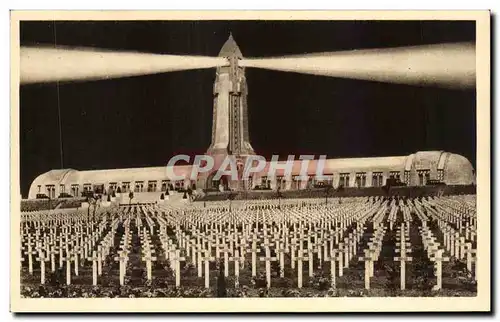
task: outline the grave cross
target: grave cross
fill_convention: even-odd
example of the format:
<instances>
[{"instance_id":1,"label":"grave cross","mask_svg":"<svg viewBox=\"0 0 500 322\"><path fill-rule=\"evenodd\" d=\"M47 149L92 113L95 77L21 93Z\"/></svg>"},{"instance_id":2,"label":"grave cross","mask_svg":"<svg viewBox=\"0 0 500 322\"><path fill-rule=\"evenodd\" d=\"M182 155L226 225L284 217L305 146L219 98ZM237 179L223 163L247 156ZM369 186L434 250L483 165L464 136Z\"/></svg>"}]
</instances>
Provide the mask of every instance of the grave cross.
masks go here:
<instances>
[{"instance_id":1,"label":"grave cross","mask_svg":"<svg viewBox=\"0 0 500 322\"><path fill-rule=\"evenodd\" d=\"M343 252L344 246L343 248L343 243L339 243L338 245L339 249L338 247L337 259L339 263L339 277L342 277L343 275L343 267L344 269L343 262Z\"/></svg>"},{"instance_id":2,"label":"grave cross","mask_svg":"<svg viewBox=\"0 0 500 322\"><path fill-rule=\"evenodd\" d=\"M407 249L406 247L411 245L405 241L409 239L406 236L407 231L405 229L405 224L401 224L399 233L400 233L399 240L400 238L400 243L396 243L396 245L401 247L395 251L400 253L400 257L394 257L394 261L400 261L400 289L403 290L405 289L406 273L406 262L412 260L412 257L407 257L407 253L411 252L411 249Z\"/></svg>"},{"instance_id":3,"label":"grave cross","mask_svg":"<svg viewBox=\"0 0 500 322\"><path fill-rule=\"evenodd\" d=\"M103 254L102 246L100 245L98 245L97 250L98 263L97 270L98 270L97 272L99 276L102 274L102 261L104 253Z\"/></svg>"},{"instance_id":4,"label":"grave cross","mask_svg":"<svg viewBox=\"0 0 500 322\"><path fill-rule=\"evenodd\" d=\"M83 252L79 246L75 246L72 252L73 261L75 262L75 266L74 271L75 269L75 275L78 276L79 274L78 266L79 260L79 255L82 254L83 254Z\"/></svg>"},{"instance_id":5,"label":"grave cross","mask_svg":"<svg viewBox=\"0 0 500 322\"><path fill-rule=\"evenodd\" d=\"M55 255L59 253L59 251L57 251L57 247L55 246L51 246L51 249L49 253L47 254L50 256L51 266L51 272L55 272Z\"/></svg>"},{"instance_id":6,"label":"grave cross","mask_svg":"<svg viewBox=\"0 0 500 322\"><path fill-rule=\"evenodd\" d=\"M252 242L252 246L249 250L248 248L247 251L252 253L252 276L255 277L256 275L256 260L257 254L259 251L259 249L258 249L255 241Z\"/></svg>"},{"instance_id":7,"label":"grave cross","mask_svg":"<svg viewBox=\"0 0 500 322\"><path fill-rule=\"evenodd\" d=\"M290 248L291 262L291 268L294 269L295 269L295 254L296 248L299 244L299 242L296 237L293 237L290 243Z\"/></svg>"},{"instance_id":8,"label":"grave cross","mask_svg":"<svg viewBox=\"0 0 500 322\"><path fill-rule=\"evenodd\" d=\"M150 250L146 250L144 257L141 259L146 262L147 278L150 282L152 279L152 262L157 260L157 257L153 256L153 252Z\"/></svg>"},{"instance_id":9,"label":"grave cross","mask_svg":"<svg viewBox=\"0 0 500 322\"><path fill-rule=\"evenodd\" d=\"M25 253L27 256L28 254L28 264L29 274L33 275L33 260L32 255L36 255L37 253L37 251L32 249L30 244L28 244L28 249Z\"/></svg>"},{"instance_id":10,"label":"grave cross","mask_svg":"<svg viewBox=\"0 0 500 322\"><path fill-rule=\"evenodd\" d=\"M123 251L119 251L118 254L120 256L118 256L113 259L117 262L119 262L119 277L120 285L123 286L125 282L125 267L126 263L128 260L128 255L127 251L121 250Z\"/></svg>"},{"instance_id":11,"label":"grave cross","mask_svg":"<svg viewBox=\"0 0 500 322\"><path fill-rule=\"evenodd\" d=\"M229 248L224 248L220 251L224 253L224 276L227 277L229 276L229 269L228 260L229 256L228 256L231 251Z\"/></svg>"},{"instance_id":12,"label":"grave cross","mask_svg":"<svg viewBox=\"0 0 500 322\"><path fill-rule=\"evenodd\" d=\"M205 250L200 246L202 245L198 245L195 250L197 255L197 264L196 262L198 277L202 277L202 256Z\"/></svg>"},{"instance_id":13,"label":"grave cross","mask_svg":"<svg viewBox=\"0 0 500 322\"><path fill-rule=\"evenodd\" d=\"M92 256L88 257L87 260L92 261L92 270L93 284L94 286L97 285L97 262L99 258L98 257L95 250L92 252Z\"/></svg>"},{"instance_id":14,"label":"grave cross","mask_svg":"<svg viewBox=\"0 0 500 322\"><path fill-rule=\"evenodd\" d=\"M226 246L226 244L225 243L221 243L217 242L215 245L216 251L216 255L214 256L218 259L220 255L221 247L223 250Z\"/></svg>"},{"instance_id":15,"label":"grave cross","mask_svg":"<svg viewBox=\"0 0 500 322\"><path fill-rule=\"evenodd\" d=\"M444 257L443 254L444 251L441 249L439 249L434 252L434 256L430 258L430 260L435 262L435 266L436 272L435 274L437 279L437 283L436 284L432 289L437 291L442 289L442 262L445 261L449 261L449 257Z\"/></svg>"},{"instance_id":16,"label":"grave cross","mask_svg":"<svg viewBox=\"0 0 500 322\"><path fill-rule=\"evenodd\" d=\"M185 261L186 259L185 257L181 257L180 255L180 251L178 248L175 252L175 256L174 258L170 257L171 261L174 261L175 265L175 273L176 287L179 287L180 285L180 262Z\"/></svg>"},{"instance_id":17,"label":"grave cross","mask_svg":"<svg viewBox=\"0 0 500 322\"><path fill-rule=\"evenodd\" d=\"M237 250L239 248L241 256L245 257L245 250L246 252L245 246L246 248L246 243L244 239L243 238L240 242L236 242L234 245L234 246Z\"/></svg>"},{"instance_id":18,"label":"grave cross","mask_svg":"<svg viewBox=\"0 0 500 322\"><path fill-rule=\"evenodd\" d=\"M401 290L405 290L405 280L406 262L408 261L412 261L412 257L408 257L407 255L407 251L405 251L402 249L399 257L394 257L394 261L399 261L400 263L400 288Z\"/></svg>"},{"instance_id":19,"label":"grave cross","mask_svg":"<svg viewBox=\"0 0 500 322\"><path fill-rule=\"evenodd\" d=\"M312 278L314 274L313 272L314 254L312 253L317 252L318 252L318 250L312 248L312 244L310 244L308 245L308 249L307 251L309 260L308 265L308 273L310 278Z\"/></svg>"},{"instance_id":20,"label":"grave cross","mask_svg":"<svg viewBox=\"0 0 500 322\"><path fill-rule=\"evenodd\" d=\"M294 259L297 261L298 281L298 288L302 288L303 276L302 265L303 261L308 261L309 259L308 257L304 256L304 251L301 255L300 250L296 258Z\"/></svg>"},{"instance_id":21,"label":"grave cross","mask_svg":"<svg viewBox=\"0 0 500 322\"><path fill-rule=\"evenodd\" d=\"M364 273L365 289L369 290L370 288L371 267L371 265L372 261L373 263L373 257L369 255L371 254L370 250L366 249L364 251L365 255L364 257L360 257L359 259L360 261L364 261Z\"/></svg>"},{"instance_id":22,"label":"grave cross","mask_svg":"<svg viewBox=\"0 0 500 322\"><path fill-rule=\"evenodd\" d=\"M348 237L350 249L349 250L349 260L356 254L357 250L357 238L356 231L355 229L353 233L349 233L349 237Z\"/></svg>"},{"instance_id":23,"label":"grave cross","mask_svg":"<svg viewBox=\"0 0 500 322\"><path fill-rule=\"evenodd\" d=\"M459 246L460 237L459 232L455 232L455 234L453 236L454 254L455 257L460 259L460 244Z\"/></svg>"},{"instance_id":24,"label":"grave cross","mask_svg":"<svg viewBox=\"0 0 500 322\"><path fill-rule=\"evenodd\" d=\"M42 249L39 253L39 257L36 258L36 260L40 262L41 276L41 283L42 285L45 284L45 262L49 261L49 257L45 256L44 252Z\"/></svg>"},{"instance_id":25,"label":"grave cross","mask_svg":"<svg viewBox=\"0 0 500 322\"><path fill-rule=\"evenodd\" d=\"M338 252L337 250L331 250L330 255L330 257L327 256L323 259L326 261L330 261L330 269L331 283L331 287L334 288L336 287L336 263Z\"/></svg>"},{"instance_id":26,"label":"grave cross","mask_svg":"<svg viewBox=\"0 0 500 322\"><path fill-rule=\"evenodd\" d=\"M280 277L283 278L284 276L284 271L285 261L284 254L290 251L285 247L282 246L284 245L280 243L280 247L276 249L276 253L280 254L279 255L280 273Z\"/></svg>"},{"instance_id":27,"label":"grave cross","mask_svg":"<svg viewBox=\"0 0 500 322\"><path fill-rule=\"evenodd\" d=\"M465 247L467 243L465 241L465 237L459 237L459 242L455 245L460 249L458 258L461 260L464 258L465 254Z\"/></svg>"},{"instance_id":28,"label":"grave cross","mask_svg":"<svg viewBox=\"0 0 500 322\"><path fill-rule=\"evenodd\" d=\"M209 289L209 271L210 273L209 267L209 263L216 260L216 258L212 257L210 253L210 251L206 250L205 253L205 257L204 255L203 260L205 264L205 288Z\"/></svg>"},{"instance_id":29,"label":"grave cross","mask_svg":"<svg viewBox=\"0 0 500 322\"><path fill-rule=\"evenodd\" d=\"M344 238L344 257L345 255L344 262L344 268L348 268L349 267L350 251L350 242L349 238Z\"/></svg>"},{"instance_id":30,"label":"grave cross","mask_svg":"<svg viewBox=\"0 0 500 322\"><path fill-rule=\"evenodd\" d=\"M244 258L239 256L239 254L238 250L236 250L234 256L230 257L229 260L230 261L234 262L235 281L235 288L239 288L239 271L240 263Z\"/></svg>"},{"instance_id":31,"label":"grave cross","mask_svg":"<svg viewBox=\"0 0 500 322\"><path fill-rule=\"evenodd\" d=\"M465 252L467 253L467 270L468 268L469 272L472 272L472 262L474 262L474 279L477 280L477 259L476 257L472 257L473 254L476 255L477 251L476 249L472 249L472 245L471 243L467 243Z\"/></svg>"},{"instance_id":32,"label":"grave cross","mask_svg":"<svg viewBox=\"0 0 500 322\"><path fill-rule=\"evenodd\" d=\"M69 285L71 284L71 265L72 257L70 253L68 252L67 252L65 257L62 257L62 261L66 261L66 284Z\"/></svg>"},{"instance_id":33,"label":"grave cross","mask_svg":"<svg viewBox=\"0 0 500 322\"><path fill-rule=\"evenodd\" d=\"M266 247L265 250L266 256L260 258L260 261L265 261L266 273L267 289L271 287L271 272L270 265L271 261L275 261L278 259L275 257L271 257L270 251L269 247Z\"/></svg>"}]
</instances>

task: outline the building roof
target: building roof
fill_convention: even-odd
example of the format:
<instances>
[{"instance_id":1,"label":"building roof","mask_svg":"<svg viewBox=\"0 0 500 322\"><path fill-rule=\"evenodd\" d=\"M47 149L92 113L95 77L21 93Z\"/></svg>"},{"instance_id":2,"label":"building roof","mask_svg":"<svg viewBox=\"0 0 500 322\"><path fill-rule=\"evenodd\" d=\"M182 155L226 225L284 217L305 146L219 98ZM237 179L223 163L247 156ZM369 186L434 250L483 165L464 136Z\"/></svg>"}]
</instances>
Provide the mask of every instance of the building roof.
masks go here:
<instances>
[{"instance_id":1,"label":"building roof","mask_svg":"<svg viewBox=\"0 0 500 322\"><path fill-rule=\"evenodd\" d=\"M328 174L357 171L384 171L397 170L404 171L406 156L395 156L393 157L381 157L359 158L324 159L323 171L320 171L324 174ZM282 168L286 165L287 161L279 161L277 162L268 162L264 168L260 173L263 175L267 174L272 166L276 168L275 174L280 176L285 174L285 170ZM321 167L321 165L318 160L309 160L307 166L307 175L315 175L317 170ZM299 175L303 164L305 168L306 161L298 160L293 161L292 175Z\"/></svg>"},{"instance_id":2,"label":"building roof","mask_svg":"<svg viewBox=\"0 0 500 322\"><path fill-rule=\"evenodd\" d=\"M103 184L112 181L122 182L123 181L142 181L150 179L155 178L166 176L166 167L146 167L144 168L132 168L118 169L100 170L80 171L81 175L80 180L84 183Z\"/></svg>"},{"instance_id":3,"label":"building roof","mask_svg":"<svg viewBox=\"0 0 500 322\"><path fill-rule=\"evenodd\" d=\"M183 175L190 176L192 167L191 165L178 165L180 166L170 167L165 166L157 167L131 168L80 171L72 169L51 170L38 176L33 182L30 187L29 194L29 198L35 198L38 191L38 185L43 186L51 184L55 185L64 184L106 184L110 182L126 182L143 181L146 183L151 180L169 179L169 173L167 169L174 169L173 174L178 176ZM45 193L45 187L39 191Z\"/></svg>"},{"instance_id":4,"label":"building roof","mask_svg":"<svg viewBox=\"0 0 500 322\"><path fill-rule=\"evenodd\" d=\"M445 169L449 173L448 182L458 184L465 182L471 182L474 178L473 168L469 160L462 156L442 151L420 151L407 156L328 159L324 160L323 170L320 174L330 175L332 174L362 172L378 172L401 171L429 170L435 174L438 170ZM42 174L35 179L31 185L28 198L35 198L38 191L38 185L43 186L40 192L45 193L45 185L74 184L82 185L87 183L94 184L103 184L142 181L146 184L150 180L176 180L171 175L184 176L188 180L191 176L193 165L177 165L173 167L162 166L155 167L79 171L71 169L52 170ZM267 161L264 169L257 175L264 176L269 175L270 166L276 167L275 176L285 176L284 166L287 161ZM306 175L316 175L320 164L318 160L309 160ZM303 160L294 160L291 175L296 176L301 174Z\"/></svg>"},{"instance_id":5,"label":"building roof","mask_svg":"<svg viewBox=\"0 0 500 322\"><path fill-rule=\"evenodd\" d=\"M74 173L78 173L78 171L71 169L58 169L54 170L51 170L47 172L41 174L37 177L35 179L30 186L29 195L30 198L34 198L38 192L38 186L42 186L50 184L54 185L59 183L63 181L70 175ZM40 188L40 192L43 193L46 191L41 189Z\"/></svg>"},{"instance_id":6,"label":"building roof","mask_svg":"<svg viewBox=\"0 0 500 322\"><path fill-rule=\"evenodd\" d=\"M45 173L36 178L42 181L44 181L53 182L62 180L69 172L73 171L75 170L69 169L57 169L55 170L51 170Z\"/></svg>"}]
</instances>

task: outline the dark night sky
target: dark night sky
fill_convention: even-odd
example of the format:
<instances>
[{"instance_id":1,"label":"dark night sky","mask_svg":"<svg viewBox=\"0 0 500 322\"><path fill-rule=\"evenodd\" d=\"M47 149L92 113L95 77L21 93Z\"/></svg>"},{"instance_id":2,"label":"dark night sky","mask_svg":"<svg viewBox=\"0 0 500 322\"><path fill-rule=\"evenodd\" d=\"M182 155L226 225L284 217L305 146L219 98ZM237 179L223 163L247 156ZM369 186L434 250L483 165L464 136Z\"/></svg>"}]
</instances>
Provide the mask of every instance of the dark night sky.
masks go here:
<instances>
[{"instance_id":1,"label":"dark night sky","mask_svg":"<svg viewBox=\"0 0 500 322\"><path fill-rule=\"evenodd\" d=\"M475 166L476 140L476 90L456 90L351 80L247 68L250 140L257 153L267 156L274 154L326 154L330 157L347 157L407 155L419 150L444 150L465 155ZM64 168L85 169L119 168L163 165L176 153L204 153L210 144L213 101L212 92L215 69L206 69L118 79L59 84L59 94L63 140ZM231 31L245 57L260 57L368 48L376 48L475 40L475 22L416 21L398 22L359 21L307 22L253 21L145 22L56 22L57 45L62 45L158 53L216 56ZM55 83L20 86L20 121L21 193L26 196L32 179L43 172L60 167L57 87ZM54 45L54 22L21 22L21 45Z\"/></svg>"}]
</instances>

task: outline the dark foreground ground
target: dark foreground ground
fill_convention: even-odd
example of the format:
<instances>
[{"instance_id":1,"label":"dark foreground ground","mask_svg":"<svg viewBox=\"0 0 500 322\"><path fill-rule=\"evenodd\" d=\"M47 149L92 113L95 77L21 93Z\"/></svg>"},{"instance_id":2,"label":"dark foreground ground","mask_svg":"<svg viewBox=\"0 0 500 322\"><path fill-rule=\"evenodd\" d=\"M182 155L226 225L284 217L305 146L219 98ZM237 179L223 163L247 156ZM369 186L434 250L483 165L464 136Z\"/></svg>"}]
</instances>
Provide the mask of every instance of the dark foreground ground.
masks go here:
<instances>
[{"instance_id":1,"label":"dark foreground ground","mask_svg":"<svg viewBox=\"0 0 500 322\"><path fill-rule=\"evenodd\" d=\"M477 295L477 284L474 280L472 273L467 270L465 261L458 261L453 258L448 262L443 262L442 271L442 291L431 291L436 282L434 274L434 264L428 259L418 232L418 221L410 228L410 240L413 260L406 265L406 290L400 291L400 264L394 261L397 238L396 230L386 232L379 260L374 264L375 271L370 290L364 289L364 262L358 260L362 250L367 247L368 237L373 231L373 227L368 226L363 238L358 245L358 255L351 260L342 277L336 276L336 288L332 290L330 279L330 262L320 263L316 257L313 264L315 274L311 279L308 275L308 262L303 263L303 289L297 289L297 270L292 270L289 254L285 256L284 278L279 277L280 268L276 261L272 263L271 276L271 288L266 290L265 266L258 262L256 278L251 276L251 254L246 254L244 268L240 269L239 288L234 288L234 264L229 264L229 277L223 278L223 261L210 263L210 289L204 288L204 278L197 277L197 269L189 262L182 262L181 271L181 287L177 289L175 285L175 278L167 260L160 260L153 263L153 282L147 281L144 261L140 261L140 242L136 233L133 234L131 252L126 271L125 287L119 286L119 267L111 255L105 259L102 276L98 278L98 286L92 286L92 265L87 262L84 267L80 267L78 278L72 270L72 285L66 286L66 270L64 266L52 273L47 264L46 282L45 286L40 286L40 266L35 260L33 276L29 274L25 262L21 272L21 293L23 297L65 298L100 297L323 297L393 297L397 296L414 297L430 297L434 296L457 297L469 297ZM435 222L431 222L430 228L438 238L443 239ZM115 245L119 245L120 231L115 237ZM158 236L152 236L153 244L158 245ZM158 258L165 258L157 246ZM262 250L258 257L265 255ZM117 253L115 249L111 254Z\"/></svg>"}]
</instances>

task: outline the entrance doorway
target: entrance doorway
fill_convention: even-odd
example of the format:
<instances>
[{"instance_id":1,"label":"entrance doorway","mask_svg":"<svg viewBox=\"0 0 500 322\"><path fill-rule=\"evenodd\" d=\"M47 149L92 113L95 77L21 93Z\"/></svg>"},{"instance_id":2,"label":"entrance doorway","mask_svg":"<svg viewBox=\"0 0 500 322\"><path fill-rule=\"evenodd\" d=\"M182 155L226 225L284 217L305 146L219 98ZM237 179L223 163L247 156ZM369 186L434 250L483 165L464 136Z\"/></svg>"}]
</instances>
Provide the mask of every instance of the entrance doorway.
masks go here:
<instances>
[{"instance_id":1,"label":"entrance doorway","mask_svg":"<svg viewBox=\"0 0 500 322\"><path fill-rule=\"evenodd\" d=\"M217 190L219 191L222 185L223 192L229 190L229 176L223 176L218 180L214 180L214 177L216 173L214 171L214 173L208 176L206 183L206 189L209 190Z\"/></svg>"}]
</instances>

